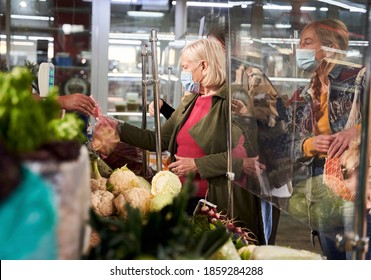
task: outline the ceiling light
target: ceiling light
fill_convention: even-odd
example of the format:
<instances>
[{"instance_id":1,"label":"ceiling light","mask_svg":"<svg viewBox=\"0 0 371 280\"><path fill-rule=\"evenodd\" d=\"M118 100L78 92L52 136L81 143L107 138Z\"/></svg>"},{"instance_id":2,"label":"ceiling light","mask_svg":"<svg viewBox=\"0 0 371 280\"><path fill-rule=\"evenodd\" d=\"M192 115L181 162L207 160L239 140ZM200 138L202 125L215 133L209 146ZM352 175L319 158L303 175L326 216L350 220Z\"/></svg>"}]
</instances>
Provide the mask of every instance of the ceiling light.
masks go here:
<instances>
[{"instance_id":1,"label":"ceiling light","mask_svg":"<svg viewBox=\"0 0 371 280\"><path fill-rule=\"evenodd\" d=\"M138 0L111 0L112 3L121 3L134 4L138 4Z\"/></svg>"},{"instance_id":2,"label":"ceiling light","mask_svg":"<svg viewBox=\"0 0 371 280\"><path fill-rule=\"evenodd\" d=\"M54 21L54 17L42 16L38 16L22 15L13 15L15 14L11 15L11 18L14 19L19 19L32 20L49 21Z\"/></svg>"},{"instance_id":3,"label":"ceiling light","mask_svg":"<svg viewBox=\"0 0 371 280\"><path fill-rule=\"evenodd\" d=\"M332 0L319 0L317 1L321 2L336 6L346 9L347 9L351 12L357 12L366 13L367 10L363 8L360 8L356 6L355 7L353 3L352 2L353 6L342 2L347 2L345 1L341 2Z\"/></svg>"},{"instance_id":4,"label":"ceiling light","mask_svg":"<svg viewBox=\"0 0 371 280\"><path fill-rule=\"evenodd\" d=\"M275 28L282 29L287 29L291 28L291 24L275 24Z\"/></svg>"},{"instance_id":5,"label":"ceiling light","mask_svg":"<svg viewBox=\"0 0 371 280\"><path fill-rule=\"evenodd\" d=\"M39 40L47 40L53 42L54 40L54 38L52 37L34 36L28 36L28 40L36 41Z\"/></svg>"},{"instance_id":6,"label":"ceiling light","mask_svg":"<svg viewBox=\"0 0 371 280\"><path fill-rule=\"evenodd\" d=\"M292 6L288 6L272 5L263 5L263 9L266 10L292 10Z\"/></svg>"},{"instance_id":7,"label":"ceiling light","mask_svg":"<svg viewBox=\"0 0 371 280\"><path fill-rule=\"evenodd\" d=\"M299 8L301 9L299 10L304 11L316 11L316 7L303 6Z\"/></svg>"},{"instance_id":8,"label":"ceiling light","mask_svg":"<svg viewBox=\"0 0 371 280\"><path fill-rule=\"evenodd\" d=\"M110 33L109 35L109 39L125 39L129 40L133 39L140 40L149 40L149 34L133 33ZM175 40L175 35L171 34L162 34L158 33L157 36L159 41L160 40L171 41Z\"/></svg>"},{"instance_id":9,"label":"ceiling light","mask_svg":"<svg viewBox=\"0 0 371 280\"><path fill-rule=\"evenodd\" d=\"M135 17L139 17L156 18L160 18L164 16L164 13L160 12L156 12L140 11L129 11L127 12L128 16Z\"/></svg>"},{"instance_id":10,"label":"ceiling light","mask_svg":"<svg viewBox=\"0 0 371 280\"><path fill-rule=\"evenodd\" d=\"M191 7L206 7L225 8L231 8L235 6L239 6L243 5L244 6L250 5L254 2L252 1L241 1L225 3L204 2L188 1L187 1L186 4L186 6ZM172 5L174 6L178 3L176 1L172 1Z\"/></svg>"},{"instance_id":11,"label":"ceiling light","mask_svg":"<svg viewBox=\"0 0 371 280\"><path fill-rule=\"evenodd\" d=\"M21 1L19 4L20 7L22 8L26 8L27 6L27 2L25 1Z\"/></svg>"}]
</instances>

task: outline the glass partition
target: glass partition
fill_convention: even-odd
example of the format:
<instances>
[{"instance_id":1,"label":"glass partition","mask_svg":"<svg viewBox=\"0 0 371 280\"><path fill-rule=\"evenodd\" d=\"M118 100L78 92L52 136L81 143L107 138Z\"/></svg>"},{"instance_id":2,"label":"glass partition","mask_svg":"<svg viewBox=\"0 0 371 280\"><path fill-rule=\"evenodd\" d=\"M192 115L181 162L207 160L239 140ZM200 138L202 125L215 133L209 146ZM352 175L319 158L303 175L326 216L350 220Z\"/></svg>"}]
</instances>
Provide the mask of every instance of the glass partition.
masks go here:
<instances>
[{"instance_id":1,"label":"glass partition","mask_svg":"<svg viewBox=\"0 0 371 280\"><path fill-rule=\"evenodd\" d=\"M365 1L227 1L201 1L173 1L169 5L160 1L151 7L111 3L111 24L109 54L109 78L108 113L139 126L141 121L140 108L149 104L153 99L152 87L147 88L147 104L141 104L142 93L143 46L149 46L150 31L154 28L158 33L158 49L160 97L175 108L179 105L182 95L179 59L180 50L190 41L210 35L218 27L223 30L221 39L225 42L228 65L228 84L231 88L230 119L230 131L225 131L230 147L228 152L230 163L226 168L228 178L229 202L228 213L231 218L250 220L251 224L263 223L265 240L261 240L261 244L273 244L280 212L289 215L299 223L305 224L321 237L321 245L325 246L326 237L330 239L329 245L336 247L336 242L343 242L336 235L345 237L348 231L353 232L354 208L359 177L355 171L362 166L358 157L361 145L347 150L348 160L337 155L329 161L325 152L314 152L314 136L321 134L332 135L351 125L346 122L350 115L358 131L353 134L361 138L361 119L358 112L367 117L367 108L363 108L368 95L368 80L361 66L367 64L366 58L369 46L368 29L368 7ZM305 88L312 83L313 72L300 70L298 63L308 63L308 54L297 61L297 49L304 49L299 43L303 28L308 24L326 18L341 19L348 31L348 42L346 47L335 43L342 38L338 27L325 28L323 47L318 50L327 61L327 70L341 69L345 71L340 77L334 72L322 81L324 85L319 91L327 92L327 99L322 100L317 96L315 100L320 109L313 122L310 117L315 108L309 105L312 93ZM254 213L249 213L249 202L259 208L263 220L253 220ZM155 18L130 17L134 12L156 12ZM153 128L153 117L147 116L148 128ZM328 150L333 138L329 137L324 150ZM367 118L362 118L363 127L367 126ZM148 79L153 79L148 69ZM370 219L370 215L364 215L365 220ZM151 61L146 62L150 70ZM306 138L311 139L304 144Z\"/></svg>"},{"instance_id":2,"label":"glass partition","mask_svg":"<svg viewBox=\"0 0 371 280\"><path fill-rule=\"evenodd\" d=\"M363 189L357 181L364 175L357 172L363 165L368 168L369 157L365 155L364 162L360 161L361 138L367 141L367 135L362 138L362 132L367 134L368 112L369 81L366 77L368 71L362 66L367 64L368 42L368 5L361 1L252 1L241 5L240 1L227 1L230 5L228 19L231 79L231 107L232 131L231 150L234 166L243 160L243 165L233 169L234 176L233 185L247 189L262 199L262 211L266 234L276 226L277 222L272 217L271 213L279 209L301 222L309 225L314 236L318 236L325 256L329 259L351 257L352 253L348 237L353 233L356 220L360 218L355 212L356 198L365 198L356 192ZM363 209L361 220L364 232L359 232L361 237L366 231L366 221L368 225L368 236L370 236L370 214ZM352 249L363 252L365 238ZM368 201L370 205L370 194L368 190ZM328 18L342 21L332 21Z\"/></svg>"}]
</instances>

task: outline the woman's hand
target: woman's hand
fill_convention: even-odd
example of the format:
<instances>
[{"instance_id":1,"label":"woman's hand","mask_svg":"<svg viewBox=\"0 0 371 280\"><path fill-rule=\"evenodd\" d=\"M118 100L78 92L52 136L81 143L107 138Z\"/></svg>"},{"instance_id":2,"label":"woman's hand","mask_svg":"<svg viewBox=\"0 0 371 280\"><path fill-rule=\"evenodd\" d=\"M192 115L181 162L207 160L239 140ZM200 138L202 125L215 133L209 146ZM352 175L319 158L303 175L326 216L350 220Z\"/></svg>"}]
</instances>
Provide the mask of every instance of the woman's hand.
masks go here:
<instances>
[{"instance_id":1,"label":"woman's hand","mask_svg":"<svg viewBox=\"0 0 371 280\"><path fill-rule=\"evenodd\" d=\"M88 96L84 94L79 93L75 93L73 94L60 96L58 97L58 101L62 109L64 109L72 111L78 111L84 114L89 116L93 115L96 104L93 99Z\"/></svg>"},{"instance_id":2,"label":"woman's hand","mask_svg":"<svg viewBox=\"0 0 371 280\"><path fill-rule=\"evenodd\" d=\"M197 166L196 166L194 158L178 157L180 156L175 155L175 157L176 161L171 163L169 166L169 170L173 172L175 174L179 176L185 176L189 174L190 173L196 173L197 171Z\"/></svg>"},{"instance_id":3,"label":"woman's hand","mask_svg":"<svg viewBox=\"0 0 371 280\"><path fill-rule=\"evenodd\" d=\"M313 146L316 152L320 153L324 153L324 154L328 153L330 146L334 139L334 135L321 135L323 134L313 137Z\"/></svg>"},{"instance_id":4,"label":"woman's hand","mask_svg":"<svg viewBox=\"0 0 371 280\"><path fill-rule=\"evenodd\" d=\"M262 174L265 169L266 171L266 166L263 164L259 162L259 156L255 156L257 157L248 158L244 158L243 161L243 166L242 168L244 173L248 175L256 178Z\"/></svg>"},{"instance_id":5,"label":"woman's hand","mask_svg":"<svg viewBox=\"0 0 371 280\"><path fill-rule=\"evenodd\" d=\"M359 133L357 128L355 127L351 127L353 128L346 129L333 135L334 138L328 150L327 158L328 157L329 158L340 157L343 153L349 146L352 140L356 138L357 134Z\"/></svg>"},{"instance_id":6,"label":"woman's hand","mask_svg":"<svg viewBox=\"0 0 371 280\"><path fill-rule=\"evenodd\" d=\"M232 112L241 115L246 115L248 112L248 110L245 104L240 100L236 99L232 99L231 102L231 106Z\"/></svg>"}]
</instances>

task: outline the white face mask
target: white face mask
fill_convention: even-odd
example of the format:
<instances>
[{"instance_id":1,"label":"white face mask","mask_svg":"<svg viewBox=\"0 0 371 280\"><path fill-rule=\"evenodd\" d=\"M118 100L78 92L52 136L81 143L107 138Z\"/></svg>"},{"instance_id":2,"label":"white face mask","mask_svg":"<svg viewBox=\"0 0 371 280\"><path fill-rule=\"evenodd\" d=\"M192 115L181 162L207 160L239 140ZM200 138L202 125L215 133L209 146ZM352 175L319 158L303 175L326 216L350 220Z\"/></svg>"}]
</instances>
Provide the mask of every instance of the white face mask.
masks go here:
<instances>
[{"instance_id":1,"label":"white face mask","mask_svg":"<svg viewBox=\"0 0 371 280\"><path fill-rule=\"evenodd\" d=\"M181 75L180 77L182 85L186 91L187 91L198 94L200 90L200 84L199 82L195 82L194 83L192 74L200 65L199 63L199 65L189 72L190 71L181 71Z\"/></svg>"},{"instance_id":2,"label":"white face mask","mask_svg":"<svg viewBox=\"0 0 371 280\"><path fill-rule=\"evenodd\" d=\"M320 63L320 62L315 59L315 57L316 51L312 49L301 49L297 48L296 51L296 59L297 67L302 70L310 72L314 72L318 67Z\"/></svg>"},{"instance_id":3,"label":"white face mask","mask_svg":"<svg viewBox=\"0 0 371 280\"><path fill-rule=\"evenodd\" d=\"M181 71L181 77L180 77L182 85L186 91L188 91L194 93L199 93L200 85L198 82L195 82L193 81L192 72L185 71Z\"/></svg>"}]
</instances>

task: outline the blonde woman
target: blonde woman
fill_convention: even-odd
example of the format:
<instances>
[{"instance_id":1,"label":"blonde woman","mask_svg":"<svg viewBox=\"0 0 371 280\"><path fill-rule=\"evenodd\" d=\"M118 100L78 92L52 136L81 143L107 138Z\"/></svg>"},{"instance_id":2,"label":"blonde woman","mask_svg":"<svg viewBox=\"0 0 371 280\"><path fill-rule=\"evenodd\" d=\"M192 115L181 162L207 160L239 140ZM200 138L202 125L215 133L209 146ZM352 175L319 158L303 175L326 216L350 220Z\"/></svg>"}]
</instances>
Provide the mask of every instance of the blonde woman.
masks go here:
<instances>
[{"instance_id":1,"label":"blonde woman","mask_svg":"<svg viewBox=\"0 0 371 280\"><path fill-rule=\"evenodd\" d=\"M227 138L228 116L228 89L226 85L226 64L225 51L222 45L215 40L201 39L186 45L181 52L181 81L185 90L194 94L186 94L182 99L181 103L168 120L161 127L162 150L168 150L171 154L171 162L168 168L182 180L190 173L196 174L195 182L198 187L189 206L189 213L195 208L195 204L201 198L206 198L217 206L220 211L229 209L228 200L227 177ZM263 225L260 207L260 199L237 185L234 190L234 218L254 233L259 244L265 244ZM233 128L234 151L238 151L241 158L234 158L234 171L239 178L242 173L249 173L249 176L257 176L265 167L254 158L247 158L246 154L249 148L245 146L243 131L236 126ZM146 150L155 151L156 147L154 131L144 130L126 123L119 123L118 130L122 141Z\"/></svg>"}]
</instances>

